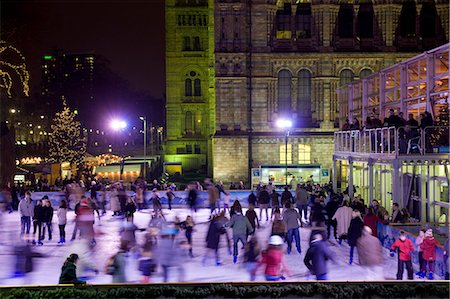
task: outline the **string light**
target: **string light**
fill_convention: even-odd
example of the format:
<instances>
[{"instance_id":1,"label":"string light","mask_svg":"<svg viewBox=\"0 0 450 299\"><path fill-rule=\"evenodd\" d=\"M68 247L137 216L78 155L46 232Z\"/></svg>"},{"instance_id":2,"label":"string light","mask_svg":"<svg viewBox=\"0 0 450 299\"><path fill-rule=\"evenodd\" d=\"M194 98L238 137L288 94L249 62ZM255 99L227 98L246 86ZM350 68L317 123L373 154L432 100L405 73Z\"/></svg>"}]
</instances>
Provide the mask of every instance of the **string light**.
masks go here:
<instances>
[{"instance_id":1,"label":"string light","mask_svg":"<svg viewBox=\"0 0 450 299\"><path fill-rule=\"evenodd\" d=\"M25 96L29 96L29 84L30 76L25 62L25 58L19 50L13 46L7 45L5 41L0 41L0 56L5 58L5 52L9 51L15 53L20 57L21 61L19 64L16 64L2 60L0 60L0 88L4 88L8 96L11 97L11 90L13 86L13 81L10 73L4 69L11 69L14 73L18 75L20 80L22 84L22 90Z\"/></svg>"}]
</instances>

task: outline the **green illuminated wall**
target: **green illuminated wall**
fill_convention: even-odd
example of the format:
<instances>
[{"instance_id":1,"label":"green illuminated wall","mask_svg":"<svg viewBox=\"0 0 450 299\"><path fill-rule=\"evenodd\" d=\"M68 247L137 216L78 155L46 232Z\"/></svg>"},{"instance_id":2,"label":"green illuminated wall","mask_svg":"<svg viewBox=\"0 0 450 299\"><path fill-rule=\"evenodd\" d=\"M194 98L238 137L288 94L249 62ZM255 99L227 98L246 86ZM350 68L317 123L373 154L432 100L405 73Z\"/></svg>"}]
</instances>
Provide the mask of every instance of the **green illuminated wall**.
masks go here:
<instances>
[{"instance_id":1,"label":"green illuminated wall","mask_svg":"<svg viewBox=\"0 0 450 299\"><path fill-rule=\"evenodd\" d=\"M173 161L182 162L184 170L197 170L205 166L210 175L212 171L212 137L215 131L215 95L214 72L214 0L193 1L167 0L165 9L166 29L166 110L167 140L165 148L165 161Z\"/></svg>"}]
</instances>

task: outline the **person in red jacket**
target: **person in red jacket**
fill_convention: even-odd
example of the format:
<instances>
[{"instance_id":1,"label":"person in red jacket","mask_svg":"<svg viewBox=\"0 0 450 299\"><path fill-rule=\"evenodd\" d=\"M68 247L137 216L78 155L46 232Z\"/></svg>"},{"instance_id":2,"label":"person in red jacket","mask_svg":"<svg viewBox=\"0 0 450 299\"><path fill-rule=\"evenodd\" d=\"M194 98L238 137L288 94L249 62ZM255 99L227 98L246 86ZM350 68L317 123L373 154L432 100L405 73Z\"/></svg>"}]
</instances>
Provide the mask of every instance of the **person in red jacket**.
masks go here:
<instances>
[{"instance_id":1,"label":"person in red jacket","mask_svg":"<svg viewBox=\"0 0 450 299\"><path fill-rule=\"evenodd\" d=\"M382 223L383 221L376 215L375 214L372 207L370 207L368 211L367 215L365 215L363 219L364 225L369 227L371 229L373 237L378 237L377 226L377 222L378 222Z\"/></svg>"},{"instance_id":2,"label":"person in red jacket","mask_svg":"<svg viewBox=\"0 0 450 299\"><path fill-rule=\"evenodd\" d=\"M433 272L434 264L436 257L436 246L438 246L441 244L433 237L433 233L432 229L428 229L425 233L425 236L421 245L422 251L423 262L421 266L421 272L420 277L423 278L426 276L427 264L428 266L428 271L429 269L428 277L431 281L433 278Z\"/></svg>"},{"instance_id":3,"label":"person in red jacket","mask_svg":"<svg viewBox=\"0 0 450 299\"><path fill-rule=\"evenodd\" d=\"M256 271L260 266L265 265L265 277L267 281L277 281L285 279L283 275L285 273L290 276L285 260L282 246L284 242L280 236L276 235L272 235L269 240L269 245L267 249L262 254L262 259L258 267L253 271Z\"/></svg>"},{"instance_id":4,"label":"person in red jacket","mask_svg":"<svg viewBox=\"0 0 450 299\"><path fill-rule=\"evenodd\" d=\"M413 280L413 271L411 257L411 253L414 252L414 246L412 242L406 237L406 233L402 230L400 233L400 238L393 243L390 249L391 250L390 254L392 258L394 255L394 250L398 249L398 263L397 280L402 280L403 278L404 267L406 266L408 278L409 280Z\"/></svg>"}]
</instances>

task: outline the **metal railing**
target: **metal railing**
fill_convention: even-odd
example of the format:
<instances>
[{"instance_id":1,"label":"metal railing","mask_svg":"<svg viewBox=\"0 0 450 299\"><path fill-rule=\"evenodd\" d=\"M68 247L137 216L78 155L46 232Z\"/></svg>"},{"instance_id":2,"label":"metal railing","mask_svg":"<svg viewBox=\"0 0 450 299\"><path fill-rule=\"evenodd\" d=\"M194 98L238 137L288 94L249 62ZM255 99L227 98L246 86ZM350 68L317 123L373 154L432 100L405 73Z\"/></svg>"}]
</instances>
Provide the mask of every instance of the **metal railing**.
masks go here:
<instances>
[{"instance_id":1,"label":"metal railing","mask_svg":"<svg viewBox=\"0 0 450 299\"><path fill-rule=\"evenodd\" d=\"M403 126L398 128L392 127L387 127L368 129L344 131L334 132L335 153L342 153L380 154L388 155L412 155L437 154L450 153L449 140L449 127L445 126L432 126L422 129L417 127Z\"/></svg>"}]
</instances>

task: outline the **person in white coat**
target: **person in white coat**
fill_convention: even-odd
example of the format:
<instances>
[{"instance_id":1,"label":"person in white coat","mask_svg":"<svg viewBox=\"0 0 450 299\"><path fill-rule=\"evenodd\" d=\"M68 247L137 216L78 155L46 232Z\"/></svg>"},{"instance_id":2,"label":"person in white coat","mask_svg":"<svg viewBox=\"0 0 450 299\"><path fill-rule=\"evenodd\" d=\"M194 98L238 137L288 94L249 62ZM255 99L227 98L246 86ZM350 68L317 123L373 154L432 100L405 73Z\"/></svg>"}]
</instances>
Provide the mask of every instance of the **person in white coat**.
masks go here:
<instances>
[{"instance_id":1,"label":"person in white coat","mask_svg":"<svg viewBox=\"0 0 450 299\"><path fill-rule=\"evenodd\" d=\"M339 242L339 244L342 244L342 239L347 239L348 228L349 228L352 217L352 208L349 207L347 201L344 201L341 207L337 209L337 210L332 219L337 221L337 231Z\"/></svg>"},{"instance_id":2,"label":"person in white coat","mask_svg":"<svg viewBox=\"0 0 450 299\"><path fill-rule=\"evenodd\" d=\"M57 211L58 223L59 230L60 234L60 238L58 244L64 244L65 242L65 227L67 223L67 202L64 200L62 200L59 207Z\"/></svg>"}]
</instances>

